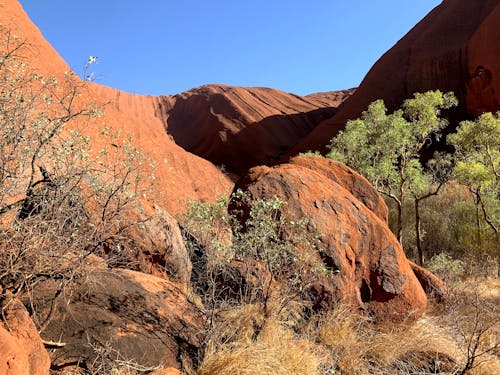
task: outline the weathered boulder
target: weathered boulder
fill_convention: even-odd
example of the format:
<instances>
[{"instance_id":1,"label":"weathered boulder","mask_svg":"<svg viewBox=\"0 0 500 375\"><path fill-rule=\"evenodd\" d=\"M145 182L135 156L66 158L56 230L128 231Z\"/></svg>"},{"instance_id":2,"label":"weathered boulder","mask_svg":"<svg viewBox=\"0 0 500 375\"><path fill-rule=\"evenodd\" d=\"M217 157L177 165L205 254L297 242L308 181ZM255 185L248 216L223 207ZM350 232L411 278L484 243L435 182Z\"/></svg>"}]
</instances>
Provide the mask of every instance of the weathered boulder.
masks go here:
<instances>
[{"instance_id":1,"label":"weathered boulder","mask_svg":"<svg viewBox=\"0 0 500 375\"><path fill-rule=\"evenodd\" d=\"M399 107L405 99L409 98L416 92L424 92L430 90L453 91L459 100L459 106L450 113L452 124L487 111L495 112L500 110L500 35L500 2L496 0L471 1L467 0L444 0L377 61L365 77L357 90L340 108L336 115L320 124L295 147L291 155L301 151L321 149L343 128L348 120L358 118L370 103L378 99L383 99L390 111Z\"/></svg>"},{"instance_id":2,"label":"weathered boulder","mask_svg":"<svg viewBox=\"0 0 500 375\"><path fill-rule=\"evenodd\" d=\"M436 275L429 270L415 263L410 261L410 265L414 273L427 295L439 302L444 301L450 296L451 291L447 284Z\"/></svg>"},{"instance_id":3,"label":"weathered boulder","mask_svg":"<svg viewBox=\"0 0 500 375\"><path fill-rule=\"evenodd\" d=\"M114 269L101 269L93 272L73 283L54 299L56 284L52 282L41 283L35 288L31 302L41 327L41 334L44 339L64 343L51 351L52 365L61 368L77 365L90 369L99 351L106 349L110 360L117 359L134 362L146 367L162 366L178 368L188 374L192 374L201 356L201 345L204 329L204 316L196 306L188 301L184 293L167 280L133 271Z\"/></svg>"},{"instance_id":4,"label":"weathered boulder","mask_svg":"<svg viewBox=\"0 0 500 375\"><path fill-rule=\"evenodd\" d=\"M244 190L253 198L271 198L276 196L287 202L283 213L293 221L304 217L309 220L308 229L311 234L319 235L321 242L319 250L311 250L310 259L323 262L324 266L332 272L331 276L324 276L313 282L312 292L315 296L315 308L328 308L338 301L346 302L365 311L378 322L387 321L401 322L414 320L421 316L426 306L426 295L412 271L400 245L384 221L347 190L316 168L293 164L284 164L273 168L259 167L251 169L249 173L238 181L235 188ZM311 165L322 165L311 158ZM300 162L307 165L306 158Z\"/></svg>"},{"instance_id":5,"label":"weathered boulder","mask_svg":"<svg viewBox=\"0 0 500 375\"><path fill-rule=\"evenodd\" d=\"M128 261L133 268L142 272L163 278L167 278L178 283L187 285L190 281L192 266L191 261L183 240L178 223L173 217L161 208L146 202L142 202L140 211L131 211L123 213L136 225L132 225L126 232L126 239L133 248Z\"/></svg>"},{"instance_id":6,"label":"weathered boulder","mask_svg":"<svg viewBox=\"0 0 500 375\"><path fill-rule=\"evenodd\" d=\"M388 208L384 200L372 184L363 176L344 164L334 160L322 157L307 157L299 156L290 160L290 164L298 165L319 172L341 186L352 194L384 222L388 222Z\"/></svg>"},{"instance_id":7,"label":"weathered boulder","mask_svg":"<svg viewBox=\"0 0 500 375\"><path fill-rule=\"evenodd\" d=\"M37 330L26 309L20 301L14 298L8 293L1 296L0 307L3 313L2 320L0 320L0 375L48 375L50 367L50 357L45 349L41 338Z\"/></svg>"}]
</instances>

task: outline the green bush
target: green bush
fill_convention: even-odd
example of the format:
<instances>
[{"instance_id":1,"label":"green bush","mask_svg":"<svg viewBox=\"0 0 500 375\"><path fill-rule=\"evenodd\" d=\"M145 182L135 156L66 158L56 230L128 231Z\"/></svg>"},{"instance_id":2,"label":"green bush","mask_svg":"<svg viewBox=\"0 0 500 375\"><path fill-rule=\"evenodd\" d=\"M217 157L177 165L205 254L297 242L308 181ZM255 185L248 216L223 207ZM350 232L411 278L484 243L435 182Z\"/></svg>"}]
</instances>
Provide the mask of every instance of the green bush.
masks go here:
<instances>
[{"instance_id":1,"label":"green bush","mask_svg":"<svg viewBox=\"0 0 500 375\"><path fill-rule=\"evenodd\" d=\"M496 276L495 260L498 256L498 245L495 234L485 222L481 213L476 211L477 207L472 196L465 187L452 181L436 196L431 197L422 203L421 214L422 247L427 261L444 252L454 259L459 259L467 264L466 269L471 273L487 273L492 276ZM404 235L403 246L408 257L416 261L417 255L414 238L414 206L408 201L404 206L406 220L403 227ZM493 212L499 212L500 208L499 201L493 197L489 197L489 204ZM394 216L394 208L391 201L387 201L390 210L389 221L391 229L395 229ZM489 266L483 267L487 261Z\"/></svg>"}]
</instances>

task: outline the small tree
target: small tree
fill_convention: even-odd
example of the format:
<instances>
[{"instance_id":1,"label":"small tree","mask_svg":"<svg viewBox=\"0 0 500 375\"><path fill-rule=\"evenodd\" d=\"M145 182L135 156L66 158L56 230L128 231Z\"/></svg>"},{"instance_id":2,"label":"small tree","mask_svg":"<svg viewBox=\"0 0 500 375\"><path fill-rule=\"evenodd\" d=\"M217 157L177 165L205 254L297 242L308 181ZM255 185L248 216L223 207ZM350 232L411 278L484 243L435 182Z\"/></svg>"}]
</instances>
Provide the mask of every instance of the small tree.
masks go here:
<instances>
[{"instance_id":1,"label":"small tree","mask_svg":"<svg viewBox=\"0 0 500 375\"><path fill-rule=\"evenodd\" d=\"M421 223L420 204L425 200L433 196L438 195L440 191L448 181L451 175L451 156L447 154L435 153L434 158L429 161L427 165L427 170L423 174L420 169L410 179L408 186L408 190L412 197L414 203L415 225L415 240L417 251L417 258L418 264L423 265L425 260L422 245Z\"/></svg>"},{"instance_id":2,"label":"small tree","mask_svg":"<svg viewBox=\"0 0 500 375\"><path fill-rule=\"evenodd\" d=\"M441 117L441 110L450 108L458 103L452 92L444 94L438 90L424 93L416 93L413 98L405 100L401 109L389 114L382 100L378 100L372 103L359 119L348 121L344 130L331 140L329 157L336 159L361 172L375 185L379 192L393 200L397 208L397 222L396 233L398 240L402 243L403 215L403 206L410 184L416 185L417 180L423 180L424 171L420 161L420 151L433 140L440 137L440 133L449 123Z\"/></svg>"},{"instance_id":3,"label":"small tree","mask_svg":"<svg viewBox=\"0 0 500 375\"><path fill-rule=\"evenodd\" d=\"M194 289L200 294L209 314L209 325L215 324L217 311L245 306L256 306L262 313L262 321L254 326L256 337L269 319L280 315L297 302L302 307L307 301L310 284L320 275L329 275L322 263L312 255L317 247L316 238L309 233L306 219L291 220L286 213L286 203L278 197L268 198L252 198L249 194L239 190L232 195L228 212L228 200L221 200L215 204L192 202L190 209L182 220L186 244L194 260L192 281Z\"/></svg>"},{"instance_id":4,"label":"small tree","mask_svg":"<svg viewBox=\"0 0 500 375\"><path fill-rule=\"evenodd\" d=\"M468 188L474 198L476 205L478 243L481 244L480 211L484 220L493 231L498 241L499 231L499 223L498 212L500 208L498 193L500 186L500 111L495 114L485 112L474 121L462 121L456 133L448 136L448 141L455 147L457 163L454 169L454 177Z\"/></svg>"}]
</instances>

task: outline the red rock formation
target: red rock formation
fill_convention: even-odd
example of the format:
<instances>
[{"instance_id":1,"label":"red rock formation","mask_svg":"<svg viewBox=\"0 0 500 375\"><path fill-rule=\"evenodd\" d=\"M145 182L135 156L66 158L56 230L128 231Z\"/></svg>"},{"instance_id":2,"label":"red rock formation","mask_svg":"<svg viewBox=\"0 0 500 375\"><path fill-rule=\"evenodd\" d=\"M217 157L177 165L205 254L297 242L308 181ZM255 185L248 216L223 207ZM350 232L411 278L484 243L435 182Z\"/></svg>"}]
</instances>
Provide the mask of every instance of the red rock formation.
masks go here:
<instances>
[{"instance_id":1,"label":"red rock formation","mask_svg":"<svg viewBox=\"0 0 500 375\"><path fill-rule=\"evenodd\" d=\"M1 286L0 289L0 294L3 299L0 303L0 308L2 312L2 320L0 320L0 375L48 375L50 366L50 359L37 330L27 311L20 301L15 299L9 294L1 295Z\"/></svg>"},{"instance_id":2,"label":"red rock formation","mask_svg":"<svg viewBox=\"0 0 500 375\"><path fill-rule=\"evenodd\" d=\"M132 223L137 223L127 229L122 237L124 242L116 254L110 249L107 255L111 258L121 259L125 264L125 268L130 268L159 277L166 278L179 284L188 286L191 276L192 266L188 251L185 246L178 223L170 214L158 207L147 202L141 202L141 210L128 210L122 214Z\"/></svg>"},{"instance_id":3,"label":"red rock formation","mask_svg":"<svg viewBox=\"0 0 500 375\"><path fill-rule=\"evenodd\" d=\"M173 96L174 103L172 107L164 106L167 110L167 129L177 143L185 149L213 162L217 165L225 165L228 170L240 174L254 166L274 164L293 145L312 130L321 121L330 117L336 112L336 108L351 92L327 93L303 97L268 88L248 88L219 85L207 85Z\"/></svg>"},{"instance_id":4,"label":"red rock formation","mask_svg":"<svg viewBox=\"0 0 500 375\"><path fill-rule=\"evenodd\" d=\"M207 85L173 96L144 96L126 93L96 84L91 84L87 98L102 103L109 103L104 119L98 120L114 129L119 128L132 135L141 149L146 150L158 166L155 170L164 197L154 197L171 211L179 211L179 203L187 197L208 199L216 194L227 192L228 181L216 168L176 147L165 132L165 128L177 145L219 166L225 165L230 172L243 173L250 167L262 164L271 164L279 160L284 153L323 120L333 116L339 104L352 94L353 90L314 94L303 97L272 89L232 87L223 85ZM26 57L31 67L46 76L59 76L70 68L44 39L36 27L30 22L17 1L7 0L0 16L0 22L22 39L30 42L33 46Z\"/></svg>"},{"instance_id":5,"label":"red rock formation","mask_svg":"<svg viewBox=\"0 0 500 375\"><path fill-rule=\"evenodd\" d=\"M372 184L363 176L340 162L322 157L309 157L299 156L290 160L290 164L299 165L318 172L322 174L341 186L352 194L384 222L388 223L388 208L384 200L380 195Z\"/></svg>"},{"instance_id":6,"label":"red rock formation","mask_svg":"<svg viewBox=\"0 0 500 375\"><path fill-rule=\"evenodd\" d=\"M171 213L184 210L186 198L212 200L222 194L227 194L231 187L231 183L227 177L211 163L185 151L174 143L165 131L163 123L153 115L149 99L138 96L123 95L122 100L133 96L134 100L126 102L127 112L119 109L125 106L107 105L103 116L84 123L75 122L71 126L80 128L83 132L90 136L96 149L104 145L100 135L103 126L107 126L111 132L121 131L125 135L130 135L136 147L145 153L152 163L146 163L143 167L144 174L154 172L156 178L149 197ZM21 40L30 43L22 51L23 61L27 63L29 68L44 76L53 76L63 80L64 73L69 71L69 67L43 37L24 12L17 0L4 0L0 15L0 24ZM82 89L83 96L79 98L78 106L87 106L93 103L109 103L109 94L104 94L102 89L90 84L88 88ZM115 95L120 95L115 91L109 90Z\"/></svg>"},{"instance_id":7,"label":"red rock formation","mask_svg":"<svg viewBox=\"0 0 500 375\"><path fill-rule=\"evenodd\" d=\"M313 94L303 97L268 88L247 88L222 85L208 85L192 89L179 95L158 97L129 94L102 86L96 85L95 89L119 109L136 118L147 119L148 123L162 123L178 145L189 151L231 171L240 174L246 172L250 167L263 164L273 164L284 153L323 120L333 116L337 107L355 90L348 90Z\"/></svg>"},{"instance_id":8,"label":"red rock formation","mask_svg":"<svg viewBox=\"0 0 500 375\"><path fill-rule=\"evenodd\" d=\"M33 305L41 321L46 322L42 333L45 340L64 342L66 345L53 349L50 354L53 366L61 368L77 364L81 367L90 369L97 354L95 348L101 349L107 345L112 350L111 354L119 352L119 358L126 361L131 360L140 365L148 367L164 366L177 368L188 374L192 374L200 355L204 318L200 310L185 297L184 293L167 280L128 270L103 270L96 270L86 277L76 281L55 300L55 307L51 307L57 285L50 281L38 284L33 293Z\"/></svg>"},{"instance_id":9,"label":"red rock formation","mask_svg":"<svg viewBox=\"0 0 500 375\"><path fill-rule=\"evenodd\" d=\"M471 1L467 0L444 0L395 45L379 59L366 76L354 95L347 100L334 117L322 123L293 149L291 154L306 150L323 148L338 131L344 127L347 120L358 118L371 102L377 99L383 99L390 110L399 107L403 101L414 93L437 89L455 92L460 102L459 107L451 114L454 120L461 120L469 116L476 116L485 111L499 111L500 104L500 0Z\"/></svg>"},{"instance_id":10,"label":"red rock formation","mask_svg":"<svg viewBox=\"0 0 500 375\"><path fill-rule=\"evenodd\" d=\"M293 164L284 164L273 168L257 167L250 170L249 174L238 181L235 187L248 191L253 198L270 198L277 196L286 202L286 215L292 220L306 217L309 221L308 230L315 234L319 233L322 245L318 252L311 254L311 259L321 260L327 269L340 272L328 277L322 277L314 286L313 291L316 297L316 306L327 308L340 299L371 314L376 321L391 321L414 320L421 316L426 306L426 297L407 260L400 245L384 221L362 203L358 198L335 181L336 170L332 175L327 173L317 157L297 159ZM362 186L366 186L365 191L372 195L371 188L363 178L359 183L347 183L345 187L354 186L358 196L364 198ZM342 167L337 175L344 176L346 167ZM368 205L378 200L365 199ZM358 175L352 172L353 178Z\"/></svg>"},{"instance_id":11,"label":"red rock formation","mask_svg":"<svg viewBox=\"0 0 500 375\"><path fill-rule=\"evenodd\" d=\"M426 293L431 297L436 299L436 301L441 302L446 301L450 297L451 291L447 284L436 275L427 269L412 262L410 262L411 267L415 275L419 281L423 288Z\"/></svg>"}]
</instances>

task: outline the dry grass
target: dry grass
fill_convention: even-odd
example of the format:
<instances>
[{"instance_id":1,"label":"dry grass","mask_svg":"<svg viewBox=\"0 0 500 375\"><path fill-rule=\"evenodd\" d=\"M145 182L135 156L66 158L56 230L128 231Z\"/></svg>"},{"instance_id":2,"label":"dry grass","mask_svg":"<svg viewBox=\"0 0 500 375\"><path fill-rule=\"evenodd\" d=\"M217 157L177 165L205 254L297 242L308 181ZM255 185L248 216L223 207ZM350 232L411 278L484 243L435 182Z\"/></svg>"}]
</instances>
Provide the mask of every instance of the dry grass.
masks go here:
<instances>
[{"instance_id":1,"label":"dry grass","mask_svg":"<svg viewBox=\"0 0 500 375\"><path fill-rule=\"evenodd\" d=\"M211 338L207 345L206 355L197 375L305 374L310 375L355 374L359 375L406 374L464 374L487 375L500 373L500 354L497 347L500 332L498 312L500 284L499 279L488 279L465 284L451 296L446 305L432 306L424 317L414 324L408 325L379 327L345 306L339 306L325 316L315 316L307 320L288 312L281 316L265 317L262 305L246 305L239 308L218 313ZM467 369L467 360L472 355L477 356L473 364ZM478 342L477 351L471 353L471 345ZM290 322L290 316L295 316L294 322Z\"/></svg>"},{"instance_id":2,"label":"dry grass","mask_svg":"<svg viewBox=\"0 0 500 375\"><path fill-rule=\"evenodd\" d=\"M254 305L250 305L224 313L219 326L215 328L217 333L208 345L208 351L203 362L198 371L198 375L315 375L320 375L320 356L315 352L314 345L306 339L297 338L291 331L286 329L278 319L274 318L264 319L262 309Z\"/></svg>"},{"instance_id":3,"label":"dry grass","mask_svg":"<svg viewBox=\"0 0 500 375\"><path fill-rule=\"evenodd\" d=\"M458 350L457 357L463 369L467 367L470 374L493 374L500 373L500 280L489 278L476 278L467 280L455 286L455 291L437 317L442 325L449 327L450 333L457 344ZM470 362L471 357L474 361Z\"/></svg>"},{"instance_id":4,"label":"dry grass","mask_svg":"<svg viewBox=\"0 0 500 375\"><path fill-rule=\"evenodd\" d=\"M324 367L328 369L328 374L403 374L420 373L424 370L440 366L439 361L453 357L453 343L437 326L435 322L428 319L423 319L414 325L395 328L375 327L368 321L346 308L339 308L321 321L317 329L317 339L328 351L327 362ZM441 353L437 357L435 353Z\"/></svg>"}]
</instances>

